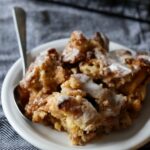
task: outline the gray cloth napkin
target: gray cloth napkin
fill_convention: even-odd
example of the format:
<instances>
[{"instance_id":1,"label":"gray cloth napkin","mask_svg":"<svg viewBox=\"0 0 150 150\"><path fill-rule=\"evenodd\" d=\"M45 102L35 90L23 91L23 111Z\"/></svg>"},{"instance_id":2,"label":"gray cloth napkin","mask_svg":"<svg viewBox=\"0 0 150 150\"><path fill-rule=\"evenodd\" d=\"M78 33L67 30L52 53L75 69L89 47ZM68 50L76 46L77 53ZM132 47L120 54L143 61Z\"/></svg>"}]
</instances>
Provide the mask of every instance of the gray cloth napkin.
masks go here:
<instances>
[{"instance_id":1,"label":"gray cloth napkin","mask_svg":"<svg viewBox=\"0 0 150 150\"><path fill-rule=\"evenodd\" d=\"M11 9L14 6L20 6L24 8L27 12L27 37L28 47L29 52L33 48L39 45L56 39L68 37L73 30L81 30L87 35L91 35L97 31L104 32L110 39L114 41L125 45L131 48L138 49L143 49L147 48L150 43L150 25L142 23L144 24L138 22L120 18L103 15L98 13L90 12L85 11L58 5L49 3L44 3L37 1L33 1L25 0L27 1L19 0L1 0L0 3L0 88L1 88L3 80L8 70L17 59L19 58L17 41L12 18ZM1 105L0 107L0 150L33 150L37 149L21 138L14 130L10 125L7 120L4 114ZM91 7L97 7L96 3L91 3Z\"/></svg>"}]
</instances>

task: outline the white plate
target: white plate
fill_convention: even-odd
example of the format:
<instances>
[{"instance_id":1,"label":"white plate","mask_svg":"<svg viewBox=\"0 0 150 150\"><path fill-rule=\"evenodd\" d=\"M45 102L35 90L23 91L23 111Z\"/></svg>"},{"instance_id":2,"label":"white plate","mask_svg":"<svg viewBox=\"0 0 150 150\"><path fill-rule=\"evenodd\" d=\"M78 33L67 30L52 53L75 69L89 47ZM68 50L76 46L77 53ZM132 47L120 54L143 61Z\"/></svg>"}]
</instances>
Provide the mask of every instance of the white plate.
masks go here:
<instances>
[{"instance_id":1,"label":"white plate","mask_svg":"<svg viewBox=\"0 0 150 150\"><path fill-rule=\"evenodd\" d=\"M46 127L42 125L36 124L24 119L19 113L14 102L13 97L13 90L14 86L18 83L21 78L21 71L22 67L21 65L21 61L20 59L16 61L16 62L11 68L8 72L3 83L1 97L2 95L2 104L4 112L9 122L16 131L19 134L26 140L33 145L41 149L50 150L80 150L78 149L87 150L97 150L101 149L106 150L115 150L136 148L141 146L150 140L150 102L148 98L145 101L144 107L138 119L134 122L133 126L126 130L119 132L112 133L100 139L98 138L88 144L84 146L72 146L68 137L66 133L60 132L54 130L49 127ZM32 51L31 56L35 57L38 53L49 48L53 48L53 47L61 51L64 47L68 40L69 39L63 39L61 40L57 40L40 46L36 48ZM124 48L124 47L118 44L111 42L110 44L110 48L111 50L115 49Z\"/></svg>"}]
</instances>

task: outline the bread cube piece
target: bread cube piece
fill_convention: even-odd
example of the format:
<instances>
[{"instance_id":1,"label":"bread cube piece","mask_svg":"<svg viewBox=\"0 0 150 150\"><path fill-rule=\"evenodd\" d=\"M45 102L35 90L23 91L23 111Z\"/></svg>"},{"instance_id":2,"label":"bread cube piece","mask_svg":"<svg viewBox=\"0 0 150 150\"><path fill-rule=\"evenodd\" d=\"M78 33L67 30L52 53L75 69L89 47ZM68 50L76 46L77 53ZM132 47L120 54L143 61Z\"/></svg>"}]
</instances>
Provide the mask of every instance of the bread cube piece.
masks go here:
<instances>
[{"instance_id":1,"label":"bread cube piece","mask_svg":"<svg viewBox=\"0 0 150 150\"><path fill-rule=\"evenodd\" d=\"M73 64L78 62L84 59L85 59L86 54L86 50L87 51L89 46L89 42L87 38L81 33L83 32L78 31L74 31L71 35L70 40L64 50L62 54L62 61L65 62L70 62L68 63Z\"/></svg>"},{"instance_id":2,"label":"bread cube piece","mask_svg":"<svg viewBox=\"0 0 150 150\"><path fill-rule=\"evenodd\" d=\"M108 51L109 42L108 38L101 33L99 33L97 32L94 38L88 39L81 33L83 32L78 31L74 31L71 35L70 40L67 45L62 54L62 61L65 63L75 64L76 63L85 60L85 59L89 59L93 57L94 51L92 50L96 49L104 53Z\"/></svg>"},{"instance_id":3,"label":"bread cube piece","mask_svg":"<svg viewBox=\"0 0 150 150\"><path fill-rule=\"evenodd\" d=\"M85 98L77 99L77 97L73 96L64 95L64 93L62 94L63 93L54 92L53 94L48 97L47 98L48 104L47 102L48 110L52 116L59 120L64 129L68 132L72 142L72 144L78 145L82 145L92 139L96 135L95 131L98 127L100 123L99 116L96 110L95 109Z\"/></svg>"},{"instance_id":4,"label":"bread cube piece","mask_svg":"<svg viewBox=\"0 0 150 150\"><path fill-rule=\"evenodd\" d=\"M66 80L68 78L69 74L68 70L63 68L60 64L59 59L59 55L54 48L47 51L42 53L41 53L29 67L25 76L20 82L16 90L16 95L18 99L19 99L21 104L20 104L22 108L26 111L26 115L30 117L28 118L32 118L33 112L37 110L40 106L45 105L45 99L44 99L47 95L53 93L51 92L56 91L60 84Z\"/></svg>"}]
</instances>

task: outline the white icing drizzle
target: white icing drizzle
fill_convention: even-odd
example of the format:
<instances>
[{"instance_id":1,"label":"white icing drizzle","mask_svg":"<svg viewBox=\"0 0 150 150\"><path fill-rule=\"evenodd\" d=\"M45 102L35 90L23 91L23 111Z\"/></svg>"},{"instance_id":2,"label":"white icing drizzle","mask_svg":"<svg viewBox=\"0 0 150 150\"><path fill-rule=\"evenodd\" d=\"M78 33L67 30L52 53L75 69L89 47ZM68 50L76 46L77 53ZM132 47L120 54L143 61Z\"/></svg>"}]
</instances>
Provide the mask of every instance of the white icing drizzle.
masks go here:
<instances>
[{"instance_id":1,"label":"white icing drizzle","mask_svg":"<svg viewBox=\"0 0 150 150\"><path fill-rule=\"evenodd\" d=\"M121 106L123 105L125 101L125 97L123 95L119 94L118 94L116 95L115 96L116 105L117 103L120 107Z\"/></svg>"},{"instance_id":2,"label":"white icing drizzle","mask_svg":"<svg viewBox=\"0 0 150 150\"><path fill-rule=\"evenodd\" d=\"M43 64L43 63L47 57L47 53L48 55L47 51L43 51L45 52L41 52L40 54L36 59L34 63L34 64L38 66L42 64Z\"/></svg>"},{"instance_id":3,"label":"white icing drizzle","mask_svg":"<svg viewBox=\"0 0 150 150\"><path fill-rule=\"evenodd\" d=\"M93 104L91 104L86 100L88 99L82 99L85 100L85 105L88 107L85 107L81 108L83 112L82 116L79 117L77 121L80 125L80 127L84 129L86 131L90 130L93 126L92 124L91 126L91 122L93 125L95 120L96 122L96 118L94 117L97 117L99 115L96 110L92 105Z\"/></svg>"},{"instance_id":4,"label":"white icing drizzle","mask_svg":"<svg viewBox=\"0 0 150 150\"><path fill-rule=\"evenodd\" d=\"M126 64L125 60L128 58L132 57L132 52L130 56L130 54L126 54L125 51L121 53L120 54L118 50L118 53L114 51L115 52L110 53L107 59L108 59L110 65L107 67L113 72L115 72L120 73L118 74L124 76L131 73L132 72L131 68L129 68Z\"/></svg>"},{"instance_id":5,"label":"white icing drizzle","mask_svg":"<svg viewBox=\"0 0 150 150\"><path fill-rule=\"evenodd\" d=\"M36 72L36 67L41 66L45 61L48 57L47 54L48 56L48 51L45 51L41 53L40 54L38 57L36 57L35 61L31 64L28 71L27 72L25 77L20 83L25 85L26 86L27 86L27 82L30 81L35 74Z\"/></svg>"},{"instance_id":6,"label":"white icing drizzle","mask_svg":"<svg viewBox=\"0 0 150 150\"><path fill-rule=\"evenodd\" d=\"M131 73L132 71L130 68L125 65L118 63L114 62L116 63L113 63L109 66L108 67L112 72L116 72L124 76Z\"/></svg>"},{"instance_id":7,"label":"white icing drizzle","mask_svg":"<svg viewBox=\"0 0 150 150\"><path fill-rule=\"evenodd\" d=\"M61 95L57 97L57 103L58 105L62 103L70 98L70 96L65 95Z\"/></svg>"},{"instance_id":8,"label":"white icing drizzle","mask_svg":"<svg viewBox=\"0 0 150 150\"><path fill-rule=\"evenodd\" d=\"M29 81L34 75L35 73L35 69L34 68L29 72L27 72L25 79L25 80Z\"/></svg>"},{"instance_id":9,"label":"white icing drizzle","mask_svg":"<svg viewBox=\"0 0 150 150\"><path fill-rule=\"evenodd\" d=\"M98 125L98 123L96 121L97 121L98 117L98 114L95 110L91 109L87 109L89 110L85 110L82 116L82 117L79 118L78 121L81 127L82 128L86 131L91 130L93 129L94 126L94 129L96 125ZM96 122L96 124L94 123ZM100 115L99 116L100 118Z\"/></svg>"},{"instance_id":10,"label":"white icing drizzle","mask_svg":"<svg viewBox=\"0 0 150 150\"><path fill-rule=\"evenodd\" d=\"M81 39L83 37L83 33L80 31L74 31L73 33L77 39Z\"/></svg>"},{"instance_id":11,"label":"white icing drizzle","mask_svg":"<svg viewBox=\"0 0 150 150\"><path fill-rule=\"evenodd\" d=\"M125 63L125 59L131 56L129 55L122 55L118 56L120 55L116 53L118 52L113 51L108 54L105 54L105 55L100 52L99 50L95 49L95 57L98 59L102 60L102 61L106 67L104 67L104 69L108 69L106 68L110 69L111 72L119 73L117 74L120 75L124 76L131 73L132 71Z\"/></svg>"},{"instance_id":12,"label":"white icing drizzle","mask_svg":"<svg viewBox=\"0 0 150 150\"><path fill-rule=\"evenodd\" d=\"M82 74L78 73L80 74L73 74L72 76L76 78L82 83L86 83L90 78L90 77L86 75L81 73Z\"/></svg>"},{"instance_id":13,"label":"white icing drizzle","mask_svg":"<svg viewBox=\"0 0 150 150\"><path fill-rule=\"evenodd\" d=\"M94 50L95 52L95 56L97 59L101 59L104 58L105 60L105 56L106 55L102 54L102 52L95 48Z\"/></svg>"},{"instance_id":14,"label":"white icing drizzle","mask_svg":"<svg viewBox=\"0 0 150 150\"><path fill-rule=\"evenodd\" d=\"M84 90L88 93L93 97L95 98L99 98L101 93L101 91L103 88L102 89L102 84L98 85L99 84L94 83L92 79L89 79L91 78L84 74L73 74L75 75L71 75L73 76L79 80L82 84L82 86L83 90Z\"/></svg>"},{"instance_id":15,"label":"white icing drizzle","mask_svg":"<svg viewBox=\"0 0 150 150\"><path fill-rule=\"evenodd\" d=\"M108 108L104 111L104 115L108 117L109 116L117 116L120 112L122 106L124 105L125 101L125 97L124 96L120 94L115 94L114 92L113 97L114 101L115 100L116 105L113 107Z\"/></svg>"},{"instance_id":16,"label":"white icing drizzle","mask_svg":"<svg viewBox=\"0 0 150 150\"><path fill-rule=\"evenodd\" d=\"M63 56L65 57L63 57L64 61L71 61L75 59L79 54L80 51L76 48L73 48L69 50L64 50Z\"/></svg>"},{"instance_id":17,"label":"white icing drizzle","mask_svg":"<svg viewBox=\"0 0 150 150\"><path fill-rule=\"evenodd\" d=\"M105 65L107 65L107 61L106 57L107 57L105 53L105 55L100 51L98 49L94 49L95 53L95 57L98 59L102 60Z\"/></svg>"}]
</instances>

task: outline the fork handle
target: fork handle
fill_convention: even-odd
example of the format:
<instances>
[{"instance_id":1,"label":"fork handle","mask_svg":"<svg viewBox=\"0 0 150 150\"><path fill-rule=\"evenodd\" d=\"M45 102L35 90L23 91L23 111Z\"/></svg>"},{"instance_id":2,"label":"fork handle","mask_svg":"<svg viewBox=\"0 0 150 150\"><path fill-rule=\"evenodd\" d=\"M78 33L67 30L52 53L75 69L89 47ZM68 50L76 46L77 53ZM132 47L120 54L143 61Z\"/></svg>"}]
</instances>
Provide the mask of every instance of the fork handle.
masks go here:
<instances>
[{"instance_id":1,"label":"fork handle","mask_svg":"<svg viewBox=\"0 0 150 150\"><path fill-rule=\"evenodd\" d=\"M24 76L27 68L27 61L26 50L27 52L26 47L26 13L24 9L19 7L14 7L12 12L13 14L13 19L15 27L16 35L17 33L17 38L19 49L20 54L22 61L23 76Z\"/></svg>"}]
</instances>

